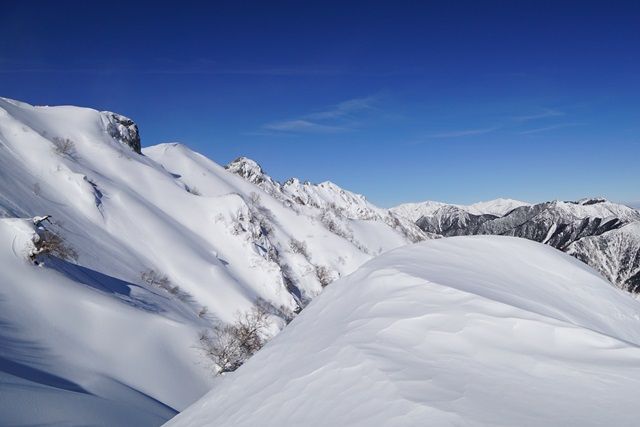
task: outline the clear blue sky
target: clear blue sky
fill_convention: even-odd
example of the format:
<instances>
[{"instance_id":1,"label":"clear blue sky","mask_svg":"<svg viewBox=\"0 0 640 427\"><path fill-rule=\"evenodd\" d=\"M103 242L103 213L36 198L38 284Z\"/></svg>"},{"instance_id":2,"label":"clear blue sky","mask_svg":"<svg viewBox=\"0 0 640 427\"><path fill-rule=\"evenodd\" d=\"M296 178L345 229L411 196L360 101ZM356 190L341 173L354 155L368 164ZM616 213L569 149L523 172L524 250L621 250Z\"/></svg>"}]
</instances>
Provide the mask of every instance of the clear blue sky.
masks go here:
<instances>
[{"instance_id":1,"label":"clear blue sky","mask_svg":"<svg viewBox=\"0 0 640 427\"><path fill-rule=\"evenodd\" d=\"M0 16L0 95L37 104L73 104L120 112L139 123L144 145L177 140L223 164L242 154L253 158L278 180L294 176L317 182L329 179L383 206L428 199L465 203L503 196L535 201L602 195L616 201L640 201L640 1L590 1L292 2L170 2L99 2L100 6L59 0L52 2L11 2L3 4Z\"/></svg>"}]
</instances>

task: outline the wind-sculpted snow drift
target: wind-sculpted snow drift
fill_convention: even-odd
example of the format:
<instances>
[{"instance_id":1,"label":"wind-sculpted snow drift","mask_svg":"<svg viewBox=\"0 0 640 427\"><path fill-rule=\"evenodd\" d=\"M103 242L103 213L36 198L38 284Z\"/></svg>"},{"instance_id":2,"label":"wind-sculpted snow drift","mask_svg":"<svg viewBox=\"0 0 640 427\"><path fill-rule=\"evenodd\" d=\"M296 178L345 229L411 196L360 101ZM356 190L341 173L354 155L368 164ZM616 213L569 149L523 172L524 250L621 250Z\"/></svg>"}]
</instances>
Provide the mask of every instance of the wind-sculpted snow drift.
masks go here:
<instances>
[{"instance_id":1,"label":"wind-sculpted snow drift","mask_svg":"<svg viewBox=\"0 0 640 427\"><path fill-rule=\"evenodd\" d=\"M640 389L640 304L624 292L613 287L585 264L548 246L518 238L494 236L472 236L433 240L391 251L371 261L349 276L334 283L293 321L288 328L236 372L218 379L209 393L166 425L171 426L373 426L474 425L519 426L635 426L640 415L636 392Z\"/></svg>"},{"instance_id":2,"label":"wind-sculpted snow drift","mask_svg":"<svg viewBox=\"0 0 640 427\"><path fill-rule=\"evenodd\" d=\"M271 194L269 188L253 183L179 144L166 144L140 149L140 133L132 120L118 114L71 106L37 107L0 97L0 327L0 424L158 425L205 393L216 370L198 347L198 333L216 324L234 322L238 314L250 310L259 300L270 308L270 336L333 280L346 275L377 254L427 236L417 226L335 186L323 193L326 203L300 204L285 192ZM51 215L51 223L43 224L65 249L29 259L34 252L34 216ZM373 215L360 215L357 209L343 209L348 195ZM265 175L276 188L283 188Z\"/></svg>"}]
</instances>

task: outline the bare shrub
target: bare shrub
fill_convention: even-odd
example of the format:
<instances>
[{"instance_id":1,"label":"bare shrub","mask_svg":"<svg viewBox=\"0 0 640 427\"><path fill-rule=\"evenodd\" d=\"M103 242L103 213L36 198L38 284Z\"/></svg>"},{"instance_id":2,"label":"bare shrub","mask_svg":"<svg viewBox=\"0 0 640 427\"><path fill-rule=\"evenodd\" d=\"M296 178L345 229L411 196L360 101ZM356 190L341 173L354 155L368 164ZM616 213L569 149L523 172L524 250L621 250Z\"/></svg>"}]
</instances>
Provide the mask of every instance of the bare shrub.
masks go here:
<instances>
[{"instance_id":1,"label":"bare shrub","mask_svg":"<svg viewBox=\"0 0 640 427\"><path fill-rule=\"evenodd\" d=\"M259 212L256 214L256 218L261 231L263 235L269 235L273 233L273 227L271 223L268 218L268 217Z\"/></svg>"},{"instance_id":2,"label":"bare shrub","mask_svg":"<svg viewBox=\"0 0 640 427\"><path fill-rule=\"evenodd\" d=\"M250 199L254 204L259 205L261 201L260 193L252 192L250 194Z\"/></svg>"},{"instance_id":3,"label":"bare shrub","mask_svg":"<svg viewBox=\"0 0 640 427\"><path fill-rule=\"evenodd\" d=\"M216 374L221 374L234 371L243 364L245 360L245 356L242 351L235 333L235 328L231 325L217 325L210 329L201 331L199 335L200 350L203 351L204 355L216 365L218 370Z\"/></svg>"},{"instance_id":4,"label":"bare shrub","mask_svg":"<svg viewBox=\"0 0 640 427\"><path fill-rule=\"evenodd\" d=\"M216 364L219 370L218 374L234 371L261 348L265 342L264 335L269 325L268 320L269 313L260 305L256 305L250 311L239 314L233 324L218 324L208 330L202 330L199 336L200 347L206 357Z\"/></svg>"},{"instance_id":5,"label":"bare shrub","mask_svg":"<svg viewBox=\"0 0 640 427\"><path fill-rule=\"evenodd\" d=\"M235 220L232 224L231 231L232 234L237 236L238 235L246 231L245 227L239 221Z\"/></svg>"},{"instance_id":6,"label":"bare shrub","mask_svg":"<svg viewBox=\"0 0 640 427\"><path fill-rule=\"evenodd\" d=\"M154 270L150 269L145 271L141 274L141 280L150 286L161 289L183 302L192 302L192 296L187 292L182 290L178 285L174 285L166 275L159 273Z\"/></svg>"},{"instance_id":7,"label":"bare shrub","mask_svg":"<svg viewBox=\"0 0 640 427\"><path fill-rule=\"evenodd\" d=\"M309 257L306 242L297 240L295 238L291 238L289 242L289 247L293 253L300 254L304 256L307 260Z\"/></svg>"},{"instance_id":8,"label":"bare shrub","mask_svg":"<svg viewBox=\"0 0 640 427\"><path fill-rule=\"evenodd\" d=\"M329 211L325 211L319 218L322 224L331 232L337 235L346 239L350 239L351 235L340 226L333 215Z\"/></svg>"},{"instance_id":9,"label":"bare shrub","mask_svg":"<svg viewBox=\"0 0 640 427\"><path fill-rule=\"evenodd\" d=\"M322 286L322 287L326 287L327 286L334 280L333 275L331 271L328 267L324 266L315 266L315 273L318 280Z\"/></svg>"},{"instance_id":10,"label":"bare shrub","mask_svg":"<svg viewBox=\"0 0 640 427\"><path fill-rule=\"evenodd\" d=\"M64 238L64 237L51 230L40 227L37 236L38 236L34 241L35 249L31 251L30 258L35 261L38 256L51 256L70 261L77 261L78 255L74 248L69 245Z\"/></svg>"},{"instance_id":11,"label":"bare shrub","mask_svg":"<svg viewBox=\"0 0 640 427\"><path fill-rule=\"evenodd\" d=\"M141 274L141 278L143 282L151 286L166 289L170 286L170 281L167 275L159 273L154 270L150 269L145 271Z\"/></svg>"},{"instance_id":12,"label":"bare shrub","mask_svg":"<svg viewBox=\"0 0 640 427\"><path fill-rule=\"evenodd\" d=\"M261 310L270 315L276 316L281 318L288 324L295 317L297 313L289 308L283 305L277 307L268 301L262 298L257 298L256 304ZM300 309L297 306L296 309Z\"/></svg>"},{"instance_id":13,"label":"bare shrub","mask_svg":"<svg viewBox=\"0 0 640 427\"><path fill-rule=\"evenodd\" d=\"M63 156L74 157L76 152L75 142L67 138L53 137L52 142L54 146L54 152L59 155Z\"/></svg>"}]
</instances>

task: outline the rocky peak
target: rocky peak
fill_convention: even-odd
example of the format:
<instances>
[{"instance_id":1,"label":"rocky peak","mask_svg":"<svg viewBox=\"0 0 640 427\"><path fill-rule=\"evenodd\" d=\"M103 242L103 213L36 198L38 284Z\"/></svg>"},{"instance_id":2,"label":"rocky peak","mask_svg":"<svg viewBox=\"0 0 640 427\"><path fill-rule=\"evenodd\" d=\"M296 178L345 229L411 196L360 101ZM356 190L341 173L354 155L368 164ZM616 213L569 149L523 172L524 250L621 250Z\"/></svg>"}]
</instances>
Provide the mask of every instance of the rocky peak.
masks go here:
<instances>
[{"instance_id":1,"label":"rocky peak","mask_svg":"<svg viewBox=\"0 0 640 427\"><path fill-rule=\"evenodd\" d=\"M259 184L263 182L268 178L259 164L253 160L246 157L238 157L227 165L224 167L229 171L240 176L249 181L255 184Z\"/></svg>"}]
</instances>

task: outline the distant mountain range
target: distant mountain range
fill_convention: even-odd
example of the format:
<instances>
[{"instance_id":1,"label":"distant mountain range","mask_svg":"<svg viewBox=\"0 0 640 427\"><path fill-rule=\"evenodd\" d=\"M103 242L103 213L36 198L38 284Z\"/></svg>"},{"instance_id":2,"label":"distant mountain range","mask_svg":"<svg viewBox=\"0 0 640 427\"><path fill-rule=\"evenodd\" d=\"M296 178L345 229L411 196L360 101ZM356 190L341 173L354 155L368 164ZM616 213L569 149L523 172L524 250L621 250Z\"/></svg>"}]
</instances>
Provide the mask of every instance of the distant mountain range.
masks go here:
<instances>
[{"instance_id":1,"label":"distant mountain range","mask_svg":"<svg viewBox=\"0 0 640 427\"><path fill-rule=\"evenodd\" d=\"M428 201L423 203L401 205L390 210L414 221L425 232L441 236L480 235L501 235L521 237L550 245L572 255L593 267L615 285L632 292L640 292L640 211L625 205L613 203L601 198L589 198L576 201L551 201L532 205L514 200L502 199L467 206L451 205Z\"/></svg>"}]
</instances>

